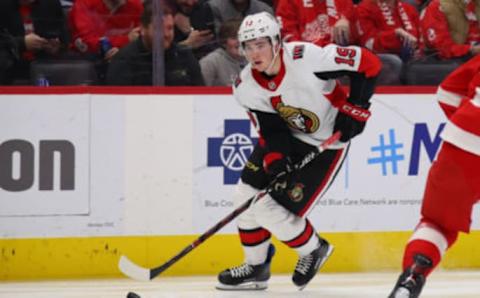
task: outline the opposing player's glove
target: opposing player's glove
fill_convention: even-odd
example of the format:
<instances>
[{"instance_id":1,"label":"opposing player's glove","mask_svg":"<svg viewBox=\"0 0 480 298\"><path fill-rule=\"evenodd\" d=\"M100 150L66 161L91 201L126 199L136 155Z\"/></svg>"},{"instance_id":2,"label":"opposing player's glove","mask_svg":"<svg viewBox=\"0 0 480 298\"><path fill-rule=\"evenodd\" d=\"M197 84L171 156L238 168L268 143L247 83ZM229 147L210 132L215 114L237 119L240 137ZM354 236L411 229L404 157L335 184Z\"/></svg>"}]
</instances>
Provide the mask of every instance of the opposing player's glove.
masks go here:
<instances>
[{"instance_id":1,"label":"opposing player's glove","mask_svg":"<svg viewBox=\"0 0 480 298\"><path fill-rule=\"evenodd\" d=\"M370 116L370 111L366 108L365 108L346 102L339 108L339 112L336 117L334 127L334 131L339 131L343 134L340 139L341 142L348 142L352 138L359 134L363 131L367 121Z\"/></svg>"},{"instance_id":2,"label":"opposing player's glove","mask_svg":"<svg viewBox=\"0 0 480 298\"><path fill-rule=\"evenodd\" d=\"M275 179L272 192L274 193L281 194L285 192L289 187L291 183L293 183L292 179L294 170L291 162L289 158L285 157L282 153L276 152L271 152L265 155L263 165L265 171L269 177L270 181L272 181Z\"/></svg>"}]
</instances>

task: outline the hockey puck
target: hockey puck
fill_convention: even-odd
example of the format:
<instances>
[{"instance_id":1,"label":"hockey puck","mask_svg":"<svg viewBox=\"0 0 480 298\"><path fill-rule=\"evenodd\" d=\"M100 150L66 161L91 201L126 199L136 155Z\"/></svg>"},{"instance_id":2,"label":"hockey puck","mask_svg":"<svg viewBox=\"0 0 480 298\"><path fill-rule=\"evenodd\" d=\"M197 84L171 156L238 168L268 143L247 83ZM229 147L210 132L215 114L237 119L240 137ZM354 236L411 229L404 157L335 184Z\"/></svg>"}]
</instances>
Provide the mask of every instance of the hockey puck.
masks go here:
<instances>
[{"instance_id":1,"label":"hockey puck","mask_svg":"<svg viewBox=\"0 0 480 298\"><path fill-rule=\"evenodd\" d=\"M126 297L129 298L141 298L139 295L133 292L129 292Z\"/></svg>"}]
</instances>

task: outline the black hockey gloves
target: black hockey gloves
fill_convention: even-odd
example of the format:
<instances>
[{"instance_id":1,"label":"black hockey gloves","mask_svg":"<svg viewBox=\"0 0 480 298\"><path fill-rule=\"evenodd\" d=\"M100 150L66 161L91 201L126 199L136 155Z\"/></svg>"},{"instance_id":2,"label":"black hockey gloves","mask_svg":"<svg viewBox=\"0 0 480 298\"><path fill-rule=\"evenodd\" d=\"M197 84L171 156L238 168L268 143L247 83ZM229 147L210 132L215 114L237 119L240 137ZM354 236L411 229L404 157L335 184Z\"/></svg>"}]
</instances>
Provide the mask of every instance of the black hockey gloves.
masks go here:
<instances>
[{"instance_id":1,"label":"black hockey gloves","mask_svg":"<svg viewBox=\"0 0 480 298\"><path fill-rule=\"evenodd\" d=\"M263 166L265 171L269 177L270 181L276 179L272 192L274 193L281 194L290 188L289 186L292 185L294 176L294 169L290 159L286 157L282 154L278 152L271 152L265 155Z\"/></svg>"},{"instance_id":2,"label":"black hockey gloves","mask_svg":"<svg viewBox=\"0 0 480 298\"><path fill-rule=\"evenodd\" d=\"M346 102L340 108L335 120L334 131L339 131L343 134L340 139L341 142L348 142L352 138L359 134L363 131L370 114L368 107L365 108Z\"/></svg>"}]
</instances>

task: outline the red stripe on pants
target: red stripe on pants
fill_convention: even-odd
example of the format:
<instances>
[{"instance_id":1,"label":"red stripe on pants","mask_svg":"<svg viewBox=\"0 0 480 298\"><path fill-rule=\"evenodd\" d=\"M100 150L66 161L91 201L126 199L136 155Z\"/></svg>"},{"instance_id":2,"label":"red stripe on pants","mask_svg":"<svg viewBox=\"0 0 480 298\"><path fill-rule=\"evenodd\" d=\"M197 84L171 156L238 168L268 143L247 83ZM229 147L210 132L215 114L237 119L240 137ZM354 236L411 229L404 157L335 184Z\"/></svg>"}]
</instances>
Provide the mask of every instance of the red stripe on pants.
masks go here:
<instances>
[{"instance_id":1,"label":"red stripe on pants","mask_svg":"<svg viewBox=\"0 0 480 298\"><path fill-rule=\"evenodd\" d=\"M293 239L288 241L284 241L284 243L290 247L294 248L299 247L307 243L313 234L314 230L312 226L308 220L307 219L305 228L303 232L298 236Z\"/></svg>"},{"instance_id":2,"label":"red stripe on pants","mask_svg":"<svg viewBox=\"0 0 480 298\"><path fill-rule=\"evenodd\" d=\"M258 229L251 230L247 230L239 229L240 240L241 240L242 245L247 246L253 246L258 245L269 239L271 237L271 233L267 230L262 228L258 228Z\"/></svg>"}]
</instances>

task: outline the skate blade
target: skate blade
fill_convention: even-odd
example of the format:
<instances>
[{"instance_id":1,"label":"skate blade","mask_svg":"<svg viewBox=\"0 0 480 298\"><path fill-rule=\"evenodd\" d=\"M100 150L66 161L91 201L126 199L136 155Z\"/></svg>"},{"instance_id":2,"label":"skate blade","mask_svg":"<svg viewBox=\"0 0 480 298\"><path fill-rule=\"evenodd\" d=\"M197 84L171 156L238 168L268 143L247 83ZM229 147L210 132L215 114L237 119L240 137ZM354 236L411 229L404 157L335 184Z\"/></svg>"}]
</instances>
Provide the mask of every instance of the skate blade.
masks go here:
<instances>
[{"instance_id":1,"label":"skate blade","mask_svg":"<svg viewBox=\"0 0 480 298\"><path fill-rule=\"evenodd\" d=\"M263 290L267 289L268 285L266 281L264 282L249 282L237 285L228 285L220 283L216 285L216 289L218 290L229 291L256 291Z\"/></svg>"},{"instance_id":2,"label":"skate blade","mask_svg":"<svg viewBox=\"0 0 480 298\"><path fill-rule=\"evenodd\" d=\"M409 298L410 296L410 291L402 287L398 288L390 297L395 298Z\"/></svg>"},{"instance_id":3,"label":"skate blade","mask_svg":"<svg viewBox=\"0 0 480 298\"><path fill-rule=\"evenodd\" d=\"M298 291L302 291L308 284L308 283L302 286L297 287Z\"/></svg>"},{"instance_id":4,"label":"skate blade","mask_svg":"<svg viewBox=\"0 0 480 298\"><path fill-rule=\"evenodd\" d=\"M334 246L330 244L329 245L326 255L320 263L318 267L317 272L323 267L324 263L328 260L334 249ZM302 291L308 284L311 280L309 282L301 286L299 286L297 287L298 291Z\"/></svg>"},{"instance_id":5,"label":"skate blade","mask_svg":"<svg viewBox=\"0 0 480 298\"><path fill-rule=\"evenodd\" d=\"M329 247L327 252L326 255L321 262L317 271L317 272L323 267L324 263L328 260L334 249L334 246L330 244L329 243Z\"/></svg>"}]
</instances>

